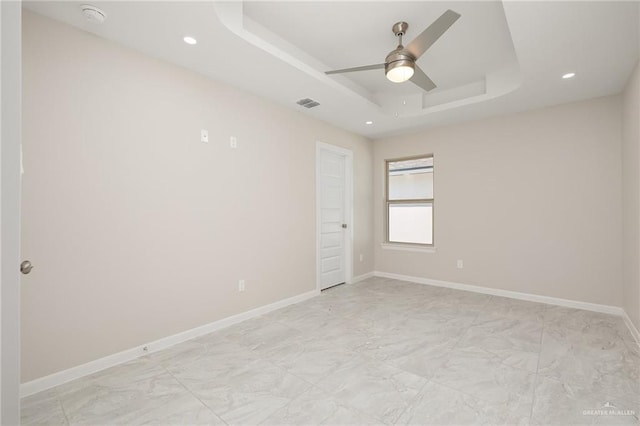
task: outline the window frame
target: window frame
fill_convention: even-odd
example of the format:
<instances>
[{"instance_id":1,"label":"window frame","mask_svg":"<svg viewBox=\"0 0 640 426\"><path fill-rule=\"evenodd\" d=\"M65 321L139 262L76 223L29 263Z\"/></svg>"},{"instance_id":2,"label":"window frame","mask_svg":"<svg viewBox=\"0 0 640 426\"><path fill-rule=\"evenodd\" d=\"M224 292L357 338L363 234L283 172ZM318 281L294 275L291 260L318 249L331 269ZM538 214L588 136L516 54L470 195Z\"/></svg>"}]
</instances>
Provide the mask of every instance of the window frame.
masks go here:
<instances>
[{"instance_id":1,"label":"window frame","mask_svg":"<svg viewBox=\"0 0 640 426\"><path fill-rule=\"evenodd\" d=\"M435 205L434 201L435 195L435 187L433 192L432 198L428 199L415 199L393 200L389 200L389 164L395 162L431 158L433 162L434 154L426 154L385 160L385 214L386 218L385 222L386 226L385 233L385 244L401 246L433 248L435 243ZM432 239L431 243L418 243L408 242L392 241L389 234L390 228L389 220L390 215L389 213L391 205L412 204L426 204L431 204L432 211L431 230ZM433 181L435 186L435 161L433 167Z\"/></svg>"}]
</instances>

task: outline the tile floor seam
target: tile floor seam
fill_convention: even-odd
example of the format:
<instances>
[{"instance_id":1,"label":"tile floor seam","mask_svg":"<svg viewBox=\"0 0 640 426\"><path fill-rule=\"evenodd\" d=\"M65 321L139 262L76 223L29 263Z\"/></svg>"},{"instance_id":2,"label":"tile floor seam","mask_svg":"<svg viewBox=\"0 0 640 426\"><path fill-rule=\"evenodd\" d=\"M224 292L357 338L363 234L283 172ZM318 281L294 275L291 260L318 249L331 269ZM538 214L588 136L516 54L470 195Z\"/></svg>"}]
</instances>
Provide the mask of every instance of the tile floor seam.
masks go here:
<instances>
[{"instance_id":1,"label":"tile floor seam","mask_svg":"<svg viewBox=\"0 0 640 426\"><path fill-rule=\"evenodd\" d=\"M592 361L592 359L588 356L584 354L579 353L577 354L568 354L570 355L565 354L556 358L558 359L575 358L582 361ZM542 343L541 346L540 353L541 355L542 347ZM545 377L550 377L543 374L541 374ZM538 360L538 365L539 363L540 357ZM538 373L538 370L535 371Z\"/></svg>"},{"instance_id":2,"label":"tile floor seam","mask_svg":"<svg viewBox=\"0 0 640 426\"><path fill-rule=\"evenodd\" d=\"M469 330L469 328L467 328L461 335L459 339L456 341L455 345L451 348L450 352L451 352L457 349L459 345L462 341Z\"/></svg>"},{"instance_id":3,"label":"tile floor seam","mask_svg":"<svg viewBox=\"0 0 640 426\"><path fill-rule=\"evenodd\" d=\"M601 337L601 333L592 331L587 331L575 329L570 327L561 326L557 326L553 328L549 328L549 330L556 331L563 331L578 334L590 336L595 337ZM622 336L617 336L617 338L624 342L631 342Z\"/></svg>"},{"instance_id":4,"label":"tile floor seam","mask_svg":"<svg viewBox=\"0 0 640 426\"><path fill-rule=\"evenodd\" d=\"M328 395L330 393L314 384L309 382L297 376L295 376L299 379L305 381L310 384L310 387L300 394L291 400L286 404L275 411L264 421L259 424L264 424L267 420L278 412L284 409L289 406L296 401L304 397L304 395L312 390L316 390ZM369 415L364 413L357 408L352 406L341 400L336 399L342 407L359 414L364 416L369 417Z\"/></svg>"},{"instance_id":5,"label":"tile floor seam","mask_svg":"<svg viewBox=\"0 0 640 426\"><path fill-rule=\"evenodd\" d=\"M273 412L265 419L258 424L260 425L265 424L271 417L282 410L286 409L288 407L295 401L301 398L306 393L312 388L310 387L303 392L299 395L292 399L287 403L281 407L280 407Z\"/></svg>"},{"instance_id":6,"label":"tile floor seam","mask_svg":"<svg viewBox=\"0 0 640 426\"><path fill-rule=\"evenodd\" d=\"M373 415L371 416L376 418L376 419L381 421L381 424L390 425L395 425L395 422L401 417L398 415L396 415L393 420L394 421L387 422L381 419L377 416ZM389 381L389 379L387 378L385 378L385 382ZM421 391L424 386L420 388ZM416 392L416 396L419 392L419 390L417 394ZM407 408L409 404L407 403Z\"/></svg>"},{"instance_id":7,"label":"tile floor seam","mask_svg":"<svg viewBox=\"0 0 640 426\"><path fill-rule=\"evenodd\" d=\"M434 383L438 385L462 394L467 396L477 401L484 402L490 404L494 404L490 401L488 401L475 395L469 393L465 391L436 380L430 379L432 380L428 381Z\"/></svg>"},{"instance_id":8,"label":"tile floor seam","mask_svg":"<svg viewBox=\"0 0 640 426\"><path fill-rule=\"evenodd\" d=\"M512 368L517 370L531 374L537 374L537 371L535 372L526 368L513 365L511 365L507 363L500 359L500 355L496 353L495 353L490 349L481 349L496 357L496 362L506 367ZM539 356L538 358L538 363L539 361Z\"/></svg>"},{"instance_id":9,"label":"tile floor seam","mask_svg":"<svg viewBox=\"0 0 640 426\"><path fill-rule=\"evenodd\" d=\"M386 359L380 359L372 358L370 355L363 353L360 354L374 361L380 362L386 365L403 371L406 373L412 374L422 378L428 381L434 376L436 372L443 368L446 362L442 365L438 367L427 377L423 375L417 373L391 363L389 359L385 358ZM448 356L456 349L453 347L447 350L441 355Z\"/></svg>"},{"instance_id":10,"label":"tile floor seam","mask_svg":"<svg viewBox=\"0 0 640 426\"><path fill-rule=\"evenodd\" d=\"M171 372L170 370L163 365L160 366L165 370L166 374L167 373L177 382L191 395L210 411L221 421L226 425L230 425L226 421L207 404L203 401L180 380L175 376Z\"/></svg>"},{"instance_id":11,"label":"tile floor seam","mask_svg":"<svg viewBox=\"0 0 640 426\"><path fill-rule=\"evenodd\" d=\"M499 404L479 396L469 393L462 389L460 389L444 383L440 381L431 379L430 381L436 384L447 388L463 394L476 400L494 406ZM522 398L522 394L518 399L519 400Z\"/></svg>"},{"instance_id":12,"label":"tile floor seam","mask_svg":"<svg viewBox=\"0 0 640 426\"><path fill-rule=\"evenodd\" d=\"M284 405L276 410L267 417L264 421L260 422L261 425L272 416L281 410L289 406L296 400L302 397L306 393L310 391L313 388L317 389L324 393L328 393L325 391L306 379L295 374L291 372L285 368L277 364L270 359L265 358L261 356L261 360L262 360L277 368L294 377L308 384L309 386L306 390L299 395L292 399ZM349 407L349 408L353 410L353 407Z\"/></svg>"},{"instance_id":13,"label":"tile floor seam","mask_svg":"<svg viewBox=\"0 0 640 426\"><path fill-rule=\"evenodd\" d=\"M52 388L57 399L59 403L66 421L67 425L71 425L71 423L67 415L61 396L59 390L60 386L54 386L56 387Z\"/></svg>"},{"instance_id":14,"label":"tile floor seam","mask_svg":"<svg viewBox=\"0 0 640 426\"><path fill-rule=\"evenodd\" d=\"M413 404L414 404L425 388L431 381L430 379L426 379L426 381L420 389L407 405L403 411L398 415L396 419L392 424L394 425L398 425L397 421L402 418L403 415L410 409L411 409Z\"/></svg>"},{"instance_id":15,"label":"tile floor seam","mask_svg":"<svg viewBox=\"0 0 640 426\"><path fill-rule=\"evenodd\" d=\"M291 372L285 368L271 362L272 366L274 366L288 374L308 384L310 386L307 390L312 387L314 387L314 383L310 382L310 381ZM269 362L271 361L266 361Z\"/></svg>"},{"instance_id":16,"label":"tile floor seam","mask_svg":"<svg viewBox=\"0 0 640 426\"><path fill-rule=\"evenodd\" d=\"M544 320L543 321L543 325L540 337L538 356L535 375L534 378L532 390L532 401L531 408L529 416L529 421L533 420L533 413L535 405L536 399L536 392L535 392L537 385L539 377L539 368L543 345L544 331L545 331ZM544 310L546 313L546 304ZM544 314L543 317L544 319Z\"/></svg>"},{"instance_id":17,"label":"tile floor seam","mask_svg":"<svg viewBox=\"0 0 640 426\"><path fill-rule=\"evenodd\" d=\"M56 395L56 397L60 406L64 416L67 423L67 425L71 425L71 423L67 414L63 403L61 398L60 397Z\"/></svg>"},{"instance_id":18,"label":"tile floor seam","mask_svg":"<svg viewBox=\"0 0 640 426\"><path fill-rule=\"evenodd\" d=\"M400 368L386 363L382 360L379 360L368 355L369 354L359 353L355 352L359 355L367 358L367 362L378 363L382 364L407 373L414 375L418 377L423 378L423 377L414 373L408 372ZM362 415L366 417L372 417L381 422L380 424L390 424L384 422L376 416L371 414L365 413L357 407L351 405L347 402L340 400L340 403L345 407ZM316 383L311 385L315 388L326 394L330 393L317 385L321 383L332 373L328 373L327 376ZM425 383L416 394L412 399L413 400L422 390L426 384ZM425 378L426 381L428 383L429 380ZM396 420L402 416L399 415Z\"/></svg>"},{"instance_id":19,"label":"tile floor seam","mask_svg":"<svg viewBox=\"0 0 640 426\"><path fill-rule=\"evenodd\" d=\"M299 376L291 372L284 367L274 362L271 358L267 358L266 356L259 356L259 360L263 361L269 364L274 367L283 371L287 374L290 374L298 379L303 381L312 386L315 385L306 379ZM292 342L282 342L275 346L274 345L274 349L279 347L284 346ZM259 361L257 360L253 360L252 362ZM250 351L253 352L253 350ZM255 354L258 355L260 354Z\"/></svg>"},{"instance_id":20,"label":"tile floor seam","mask_svg":"<svg viewBox=\"0 0 640 426\"><path fill-rule=\"evenodd\" d=\"M345 408L346 408L368 418L374 417L376 420L380 420L375 416L372 416L372 415L364 412L358 408L351 405L344 401L340 399L337 399L339 403L340 404ZM312 388L314 388L325 394L331 394L325 390L321 388L315 384L311 384ZM379 424L385 424L382 420Z\"/></svg>"},{"instance_id":21,"label":"tile floor seam","mask_svg":"<svg viewBox=\"0 0 640 426\"><path fill-rule=\"evenodd\" d=\"M367 354L361 353L362 355L366 356L371 359L381 362L385 364L402 370L408 373L416 375L425 379L428 381L431 381L433 376L438 372L444 368L450 358L450 356L456 349L459 344L463 339L468 330L468 328L457 340L455 344L442 355L447 357L447 360L434 370L430 375L430 377L426 377L404 369L389 363L387 359L382 360L378 360L374 358Z\"/></svg>"},{"instance_id":22,"label":"tile floor seam","mask_svg":"<svg viewBox=\"0 0 640 426\"><path fill-rule=\"evenodd\" d=\"M476 323L482 312L481 309L485 307L494 296L490 296L488 300L483 304L479 307L480 309L477 314L475 314L474 318L470 326L470 327L477 324Z\"/></svg>"}]
</instances>

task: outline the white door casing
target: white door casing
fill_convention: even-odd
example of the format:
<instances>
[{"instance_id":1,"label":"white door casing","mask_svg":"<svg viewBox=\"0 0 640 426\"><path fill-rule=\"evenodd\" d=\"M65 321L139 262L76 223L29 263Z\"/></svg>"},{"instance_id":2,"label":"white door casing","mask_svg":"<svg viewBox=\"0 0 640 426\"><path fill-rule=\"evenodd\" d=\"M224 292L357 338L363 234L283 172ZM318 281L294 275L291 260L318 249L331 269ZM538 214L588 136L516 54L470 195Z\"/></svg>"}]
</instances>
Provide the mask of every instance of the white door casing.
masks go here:
<instances>
[{"instance_id":1,"label":"white door casing","mask_svg":"<svg viewBox=\"0 0 640 426\"><path fill-rule=\"evenodd\" d=\"M1 55L0 88L1 95L0 112L1 119L0 184L0 260L0 425L14 425L20 422L20 272L20 183L21 101L21 1L0 1L0 51Z\"/></svg>"},{"instance_id":2,"label":"white door casing","mask_svg":"<svg viewBox=\"0 0 640 426\"><path fill-rule=\"evenodd\" d=\"M316 153L316 207L317 229L317 288L321 290L341 283L350 282L352 278L352 241L353 237L352 206L352 152L342 148L318 142Z\"/></svg>"}]
</instances>

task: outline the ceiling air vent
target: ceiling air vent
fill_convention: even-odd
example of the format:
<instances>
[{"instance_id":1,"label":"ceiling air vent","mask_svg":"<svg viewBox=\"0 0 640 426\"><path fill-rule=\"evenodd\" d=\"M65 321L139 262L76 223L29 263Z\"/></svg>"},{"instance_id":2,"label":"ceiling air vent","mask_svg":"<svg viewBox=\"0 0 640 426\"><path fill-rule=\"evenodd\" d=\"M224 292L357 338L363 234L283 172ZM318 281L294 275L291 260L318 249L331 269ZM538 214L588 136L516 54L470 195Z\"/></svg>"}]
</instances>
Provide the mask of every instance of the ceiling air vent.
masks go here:
<instances>
[{"instance_id":1,"label":"ceiling air vent","mask_svg":"<svg viewBox=\"0 0 640 426\"><path fill-rule=\"evenodd\" d=\"M306 108L312 108L317 106L321 104L320 103L309 98L305 98L296 102L297 104L302 106Z\"/></svg>"}]
</instances>

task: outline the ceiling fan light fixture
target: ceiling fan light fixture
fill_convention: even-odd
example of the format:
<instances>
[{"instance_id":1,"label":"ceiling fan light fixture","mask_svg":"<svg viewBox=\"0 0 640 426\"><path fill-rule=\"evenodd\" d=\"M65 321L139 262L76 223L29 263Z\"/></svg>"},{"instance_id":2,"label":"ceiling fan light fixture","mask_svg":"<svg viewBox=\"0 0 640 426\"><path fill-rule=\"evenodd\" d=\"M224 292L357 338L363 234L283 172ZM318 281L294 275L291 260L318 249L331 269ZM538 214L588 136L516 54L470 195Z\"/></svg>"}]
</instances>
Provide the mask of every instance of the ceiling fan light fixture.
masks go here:
<instances>
[{"instance_id":1,"label":"ceiling fan light fixture","mask_svg":"<svg viewBox=\"0 0 640 426\"><path fill-rule=\"evenodd\" d=\"M447 10L405 47L403 43L403 37L407 32L409 25L403 21L394 23L391 30L398 39L398 46L387 55L383 63L326 71L327 75L380 69L384 68L387 79L395 83L401 83L409 80L426 92L435 89L436 85L415 62L454 24L461 15L451 10Z\"/></svg>"},{"instance_id":2,"label":"ceiling fan light fixture","mask_svg":"<svg viewBox=\"0 0 640 426\"><path fill-rule=\"evenodd\" d=\"M395 83L401 83L406 81L410 79L413 75L415 66L413 62L408 60L400 60L388 64L385 71L387 79Z\"/></svg>"}]
</instances>

